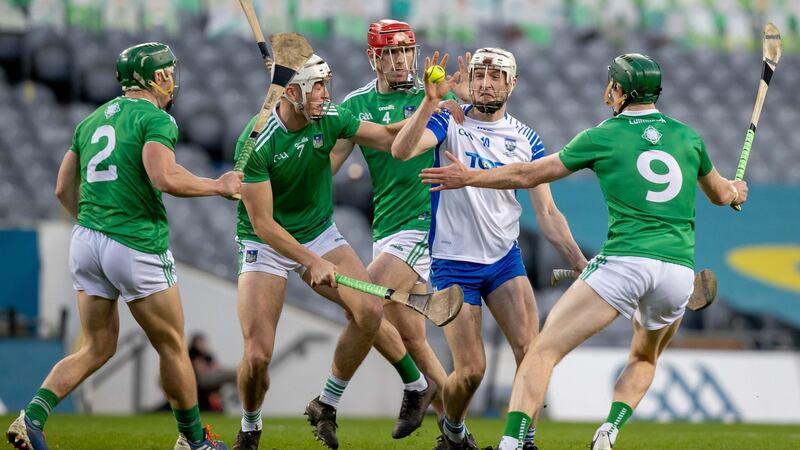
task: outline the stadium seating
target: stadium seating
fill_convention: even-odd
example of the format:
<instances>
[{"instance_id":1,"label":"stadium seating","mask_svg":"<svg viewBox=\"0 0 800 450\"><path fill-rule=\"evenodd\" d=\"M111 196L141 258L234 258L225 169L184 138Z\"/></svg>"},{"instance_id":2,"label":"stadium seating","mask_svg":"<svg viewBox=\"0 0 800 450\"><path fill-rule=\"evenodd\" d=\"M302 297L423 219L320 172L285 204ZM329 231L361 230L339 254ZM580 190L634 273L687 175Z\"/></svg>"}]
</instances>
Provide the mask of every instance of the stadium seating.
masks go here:
<instances>
[{"instance_id":1,"label":"stadium seating","mask_svg":"<svg viewBox=\"0 0 800 450\"><path fill-rule=\"evenodd\" d=\"M143 40L163 40L173 46L180 62L180 89L173 112L182 134L177 153L178 161L197 174L213 176L230 167L237 136L262 103L268 76L249 35L234 33L211 36L205 34L204 21L196 14L181 19L182 33L171 35L161 28L136 34L117 30L96 32L76 27L32 27L23 32L0 32L0 175L0 223L8 225L30 224L37 220L64 217L52 194L57 167L70 143L74 126L97 106L120 93L114 77L114 58L123 48ZM713 46L689 49L653 38L654 30L626 30L624 46L605 34L586 32L596 26L589 21L587 27L560 37L557 46L540 45L547 40L508 38L508 28L479 24L478 41L467 45L453 40L434 42L422 39L424 56L439 48L455 56L477 45L507 47L517 55L519 84L510 102L510 112L539 131L549 152L556 151L578 132L607 118L610 114L601 97L606 81L606 66L616 54L632 51L648 53L662 64L665 88L659 106L663 111L695 127L705 139L711 156L721 173L732 176L750 115L760 72L760 54L751 50L726 51ZM795 154L800 145L800 89L800 54L784 54L758 133L759 156L750 160L749 180L800 184L800 159ZM235 203L221 199L175 199L165 196L170 216L172 245L177 259L230 279L235 279ZM357 151L335 178L336 222L363 260L370 260L371 189L363 158ZM311 39L316 53L327 59L334 70L333 94L337 101L372 78L365 54L365 44L352 39ZM311 297L295 278L289 286L290 301L313 308L333 318L341 318L341 310ZM549 246L540 244L537 255L551 262L558 256L541 249ZM543 289L536 294L546 302L555 297ZM545 273L534 273L539 286L546 284ZM730 314L723 308L715 308L713 315ZM658 11L652 10L648 20L659 20ZM698 326L713 326L713 319Z\"/></svg>"}]
</instances>

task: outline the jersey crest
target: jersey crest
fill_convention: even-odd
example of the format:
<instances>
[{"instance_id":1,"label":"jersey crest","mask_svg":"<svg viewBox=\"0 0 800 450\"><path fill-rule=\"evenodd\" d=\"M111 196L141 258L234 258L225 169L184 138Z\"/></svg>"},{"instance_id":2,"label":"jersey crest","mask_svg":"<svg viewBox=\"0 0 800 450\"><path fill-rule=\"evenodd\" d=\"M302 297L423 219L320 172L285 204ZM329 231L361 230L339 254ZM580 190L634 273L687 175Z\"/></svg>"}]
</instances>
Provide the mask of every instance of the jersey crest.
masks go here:
<instances>
[{"instance_id":1,"label":"jersey crest","mask_svg":"<svg viewBox=\"0 0 800 450\"><path fill-rule=\"evenodd\" d=\"M109 119L119 112L121 111L121 109L118 103L112 103L105 109L104 114L107 120L108 119Z\"/></svg>"},{"instance_id":2,"label":"jersey crest","mask_svg":"<svg viewBox=\"0 0 800 450\"><path fill-rule=\"evenodd\" d=\"M324 144L324 135L321 133L319 133L314 135L312 139L313 145L314 148L317 149L321 148Z\"/></svg>"},{"instance_id":3,"label":"jersey crest","mask_svg":"<svg viewBox=\"0 0 800 450\"><path fill-rule=\"evenodd\" d=\"M642 138L648 141L653 145L657 145L660 142L662 135L657 129L652 126L648 126L644 131L642 135Z\"/></svg>"},{"instance_id":4,"label":"jersey crest","mask_svg":"<svg viewBox=\"0 0 800 450\"><path fill-rule=\"evenodd\" d=\"M417 108L416 106L412 105L408 105L403 108L403 110L404 118L408 118L412 116Z\"/></svg>"}]
</instances>

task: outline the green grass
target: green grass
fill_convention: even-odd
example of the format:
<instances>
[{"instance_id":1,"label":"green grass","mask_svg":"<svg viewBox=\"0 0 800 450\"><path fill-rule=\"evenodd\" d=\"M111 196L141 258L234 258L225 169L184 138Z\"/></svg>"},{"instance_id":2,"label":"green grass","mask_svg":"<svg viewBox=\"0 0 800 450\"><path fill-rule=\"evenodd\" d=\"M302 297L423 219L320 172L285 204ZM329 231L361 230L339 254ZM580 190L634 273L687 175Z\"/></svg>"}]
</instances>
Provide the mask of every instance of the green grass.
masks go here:
<instances>
[{"instance_id":1,"label":"green grass","mask_svg":"<svg viewBox=\"0 0 800 450\"><path fill-rule=\"evenodd\" d=\"M793 426L700 424L663 424L631 421L617 439L617 450L690 449L705 450L714 449L760 449L800 449L800 427ZM55 415L48 421L46 430L50 449L81 450L171 449L177 436L172 416L165 414L131 416L89 416ZM340 448L358 450L383 449L432 449L438 434L434 418L428 415L422 428L404 440L394 441L390 435L393 419L339 419ZM260 449L319 449L322 445L313 440L310 426L301 418L266 418ZM539 425L537 443L542 450L569 449L585 449L597 425L593 423L544 422ZM481 447L498 444L504 423L498 419L468 419L468 426L475 435ZM220 434L231 445L239 426L239 418L204 414L204 422L213 424L215 433ZM0 422L6 427L15 417L0 415Z\"/></svg>"}]
</instances>

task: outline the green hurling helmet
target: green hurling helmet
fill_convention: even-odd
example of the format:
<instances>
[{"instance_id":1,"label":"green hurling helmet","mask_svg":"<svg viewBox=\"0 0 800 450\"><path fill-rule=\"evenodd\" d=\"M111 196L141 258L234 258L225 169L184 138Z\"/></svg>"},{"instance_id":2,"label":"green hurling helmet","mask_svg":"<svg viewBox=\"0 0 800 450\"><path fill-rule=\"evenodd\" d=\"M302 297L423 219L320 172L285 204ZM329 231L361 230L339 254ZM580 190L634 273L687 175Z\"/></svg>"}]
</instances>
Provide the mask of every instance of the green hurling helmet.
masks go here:
<instances>
[{"instance_id":1,"label":"green hurling helmet","mask_svg":"<svg viewBox=\"0 0 800 450\"><path fill-rule=\"evenodd\" d=\"M156 42L150 42L136 45L125 49L119 56L116 63L116 71L117 79L121 85L123 90L138 89L145 89L149 88L148 82L154 80L156 71L177 65L177 59L168 45Z\"/></svg>"},{"instance_id":2,"label":"green hurling helmet","mask_svg":"<svg viewBox=\"0 0 800 450\"><path fill-rule=\"evenodd\" d=\"M622 54L615 58L612 64L608 66L608 78L620 84L624 92L628 97L628 103L655 103L661 92L661 70L659 64L649 56L636 53Z\"/></svg>"}]
</instances>

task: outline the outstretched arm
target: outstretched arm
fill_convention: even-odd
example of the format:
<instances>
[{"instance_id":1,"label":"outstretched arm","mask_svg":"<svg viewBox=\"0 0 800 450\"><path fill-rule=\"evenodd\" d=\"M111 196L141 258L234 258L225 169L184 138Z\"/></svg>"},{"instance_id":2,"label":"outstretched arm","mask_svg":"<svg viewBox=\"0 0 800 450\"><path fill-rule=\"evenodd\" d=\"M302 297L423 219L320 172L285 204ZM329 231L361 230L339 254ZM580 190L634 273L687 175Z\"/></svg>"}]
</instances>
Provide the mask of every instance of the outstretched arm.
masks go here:
<instances>
[{"instance_id":1,"label":"outstretched arm","mask_svg":"<svg viewBox=\"0 0 800 450\"><path fill-rule=\"evenodd\" d=\"M230 197L238 193L241 185L242 174L231 171L224 174L216 180L207 178L198 177L177 163L174 152L160 142L149 141L144 144L142 158L145 169L154 187L159 190L177 197L194 197L218 195Z\"/></svg>"},{"instance_id":2,"label":"outstretched arm","mask_svg":"<svg viewBox=\"0 0 800 450\"><path fill-rule=\"evenodd\" d=\"M555 204L548 182L528 190L531 203L535 211L537 222L546 238L565 258L574 270L581 271L588 263L574 239L572 235L566 219Z\"/></svg>"},{"instance_id":3,"label":"outstretched arm","mask_svg":"<svg viewBox=\"0 0 800 450\"><path fill-rule=\"evenodd\" d=\"M445 152L445 156L452 162L448 166L424 169L419 176L424 184L438 184L431 189L431 191L438 191L450 189L456 189L468 186L498 189L522 189L533 188L543 183L548 183L570 175L572 172L564 166L557 154L550 155L532 162L515 163L500 167L487 170L470 170L453 155L449 152Z\"/></svg>"},{"instance_id":4,"label":"outstretched arm","mask_svg":"<svg viewBox=\"0 0 800 450\"><path fill-rule=\"evenodd\" d=\"M717 205L743 204L747 199L748 193L748 187L746 181L731 181L721 176L714 167L707 175L698 177L698 181L702 189L711 202Z\"/></svg>"}]
</instances>

